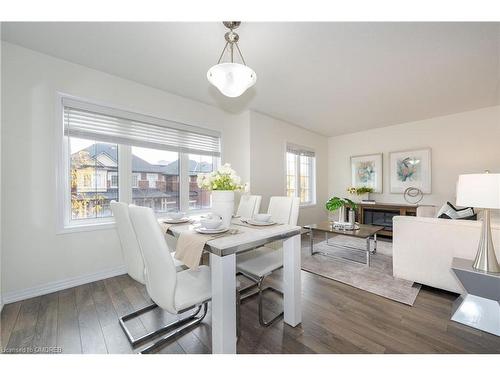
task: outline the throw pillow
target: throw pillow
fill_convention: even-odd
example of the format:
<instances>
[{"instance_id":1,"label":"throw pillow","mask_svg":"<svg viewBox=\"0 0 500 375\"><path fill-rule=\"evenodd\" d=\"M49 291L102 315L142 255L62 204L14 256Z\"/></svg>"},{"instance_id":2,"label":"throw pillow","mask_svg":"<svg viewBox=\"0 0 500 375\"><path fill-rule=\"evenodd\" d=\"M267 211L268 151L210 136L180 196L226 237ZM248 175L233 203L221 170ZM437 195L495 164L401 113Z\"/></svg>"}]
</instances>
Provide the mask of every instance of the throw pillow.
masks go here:
<instances>
[{"instance_id":1,"label":"throw pillow","mask_svg":"<svg viewBox=\"0 0 500 375\"><path fill-rule=\"evenodd\" d=\"M438 218L450 219L457 220L455 219L468 220L477 220L477 215L472 207L468 207L459 209L455 207L449 202L448 202L442 206L437 215Z\"/></svg>"}]
</instances>

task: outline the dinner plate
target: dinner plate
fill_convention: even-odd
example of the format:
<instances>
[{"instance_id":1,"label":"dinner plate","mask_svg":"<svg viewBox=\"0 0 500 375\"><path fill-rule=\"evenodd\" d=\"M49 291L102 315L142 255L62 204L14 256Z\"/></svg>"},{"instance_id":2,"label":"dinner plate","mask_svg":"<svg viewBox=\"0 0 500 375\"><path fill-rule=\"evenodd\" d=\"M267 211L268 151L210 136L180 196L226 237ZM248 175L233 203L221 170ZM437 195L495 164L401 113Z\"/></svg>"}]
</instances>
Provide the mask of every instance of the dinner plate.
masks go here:
<instances>
[{"instance_id":1,"label":"dinner plate","mask_svg":"<svg viewBox=\"0 0 500 375\"><path fill-rule=\"evenodd\" d=\"M202 234L214 234L223 233L229 230L229 227L225 228L208 229L208 228L197 227L196 229L195 227L195 231Z\"/></svg>"},{"instance_id":2,"label":"dinner plate","mask_svg":"<svg viewBox=\"0 0 500 375\"><path fill-rule=\"evenodd\" d=\"M272 221L264 222L258 221L251 219L250 219L245 222L251 225L260 226L267 226L276 224L276 222Z\"/></svg>"},{"instance_id":3,"label":"dinner plate","mask_svg":"<svg viewBox=\"0 0 500 375\"><path fill-rule=\"evenodd\" d=\"M186 223L190 221L190 219L186 217L185 218L177 219L162 219L162 223L163 222L167 224L175 224Z\"/></svg>"}]
</instances>

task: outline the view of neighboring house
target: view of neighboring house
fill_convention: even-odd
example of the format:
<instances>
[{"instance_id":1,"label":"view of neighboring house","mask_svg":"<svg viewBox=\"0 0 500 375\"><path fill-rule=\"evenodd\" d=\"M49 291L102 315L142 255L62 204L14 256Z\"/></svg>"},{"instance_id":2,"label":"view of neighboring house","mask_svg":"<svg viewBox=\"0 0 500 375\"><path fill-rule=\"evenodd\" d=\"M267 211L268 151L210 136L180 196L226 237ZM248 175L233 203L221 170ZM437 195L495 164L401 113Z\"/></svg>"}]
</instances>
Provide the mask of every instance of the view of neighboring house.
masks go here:
<instances>
[{"instance_id":1,"label":"view of neighboring house","mask_svg":"<svg viewBox=\"0 0 500 375\"><path fill-rule=\"evenodd\" d=\"M104 143L97 143L71 154L72 194L71 198L73 219L93 217L103 217L111 215L110 204L112 200L119 200L118 183L118 150L116 145ZM156 212L166 212L180 209L179 178L179 161L175 160L164 164L152 164L132 154L132 204L150 207ZM189 159L189 209L196 209L208 208L210 204L210 197L209 193L198 188L196 181L198 173L212 172L212 164Z\"/></svg>"}]
</instances>

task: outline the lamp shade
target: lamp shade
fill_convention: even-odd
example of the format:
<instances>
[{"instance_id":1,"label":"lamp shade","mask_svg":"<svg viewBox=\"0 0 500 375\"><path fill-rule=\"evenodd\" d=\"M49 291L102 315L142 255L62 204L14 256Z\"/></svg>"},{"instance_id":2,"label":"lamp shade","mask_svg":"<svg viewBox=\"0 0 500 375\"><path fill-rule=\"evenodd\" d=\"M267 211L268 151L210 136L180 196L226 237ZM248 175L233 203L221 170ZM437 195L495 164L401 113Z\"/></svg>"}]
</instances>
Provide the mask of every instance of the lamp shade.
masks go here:
<instances>
[{"instance_id":1,"label":"lamp shade","mask_svg":"<svg viewBox=\"0 0 500 375\"><path fill-rule=\"evenodd\" d=\"M486 173L480 174L470 174L460 175L457 184L457 195L456 204L459 206L467 206L481 208L500 209L500 174Z\"/></svg>"},{"instance_id":2,"label":"lamp shade","mask_svg":"<svg viewBox=\"0 0 500 375\"><path fill-rule=\"evenodd\" d=\"M249 88L255 84L256 80L256 74L252 69L245 65L236 63L221 63L210 68L207 73L207 80L213 85L224 95L230 97L237 97L241 95Z\"/></svg>"}]
</instances>

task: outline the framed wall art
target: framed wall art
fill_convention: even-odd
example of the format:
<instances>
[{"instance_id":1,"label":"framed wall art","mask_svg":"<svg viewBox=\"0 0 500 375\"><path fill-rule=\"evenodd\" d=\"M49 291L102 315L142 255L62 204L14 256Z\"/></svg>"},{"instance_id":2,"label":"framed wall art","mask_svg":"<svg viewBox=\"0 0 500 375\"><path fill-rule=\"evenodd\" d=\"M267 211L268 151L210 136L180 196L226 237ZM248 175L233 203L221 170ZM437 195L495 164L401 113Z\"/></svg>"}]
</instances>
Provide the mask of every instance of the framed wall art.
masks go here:
<instances>
[{"instance_id":1,"label":"framed wall art","mask_svg":"<svg viewBox=\"0 0 500 375\"><path fill-rule=\"evenodd\" d=\"M364 186L373 188L375 193L382 193L383 187L382 188L383 174L383 156L381 152L377 154L363 155L351 157L351 183L353 187L362 187Z\"/></svg>"},{"instance_id":2,"label":"framed wall art","mask_svg":"<svg viewBox=\"0 0 500 375\"><path fill-rule=\"evenodd\" d=\"M403 193L409 187L420 189L423 193L427 194L431 193L431 148L424 148L426 149L392 152L389 155L390 171L390 193Z\"/></svg>"}]
</instances>

